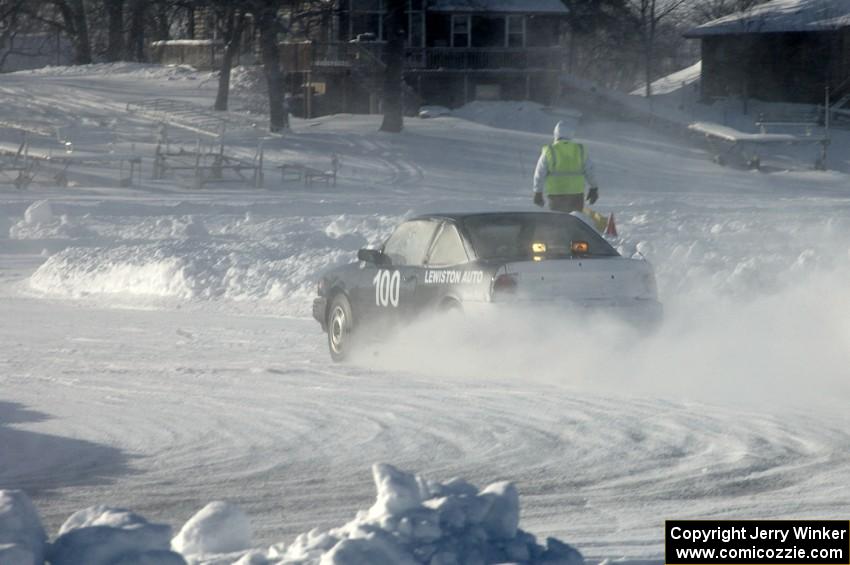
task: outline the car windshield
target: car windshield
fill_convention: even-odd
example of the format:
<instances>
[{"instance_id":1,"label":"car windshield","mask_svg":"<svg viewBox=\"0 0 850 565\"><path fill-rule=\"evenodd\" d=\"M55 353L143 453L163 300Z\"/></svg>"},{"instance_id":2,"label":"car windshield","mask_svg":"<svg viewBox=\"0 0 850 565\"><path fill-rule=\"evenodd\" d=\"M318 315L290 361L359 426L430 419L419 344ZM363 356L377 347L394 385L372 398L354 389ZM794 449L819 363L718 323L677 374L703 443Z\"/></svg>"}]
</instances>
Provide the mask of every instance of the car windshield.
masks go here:
<instances>
[{"instance_id":1,"label":"car windshield","mask_svg":"<svg viewBox=\"0 0 850 565\"><path fill-rule=\"evenodd\" d=\"M616 250L595 231L578 218L567 214L529 213L512 213L510 214L491 214L467 217L463 222L477 256L480 259L530 260L534 255L541 255L547 258L559 258L572 257L571 244L580 241L588 243L588 251L581 256L617 256Z\"/></svg>"}]
</instances>

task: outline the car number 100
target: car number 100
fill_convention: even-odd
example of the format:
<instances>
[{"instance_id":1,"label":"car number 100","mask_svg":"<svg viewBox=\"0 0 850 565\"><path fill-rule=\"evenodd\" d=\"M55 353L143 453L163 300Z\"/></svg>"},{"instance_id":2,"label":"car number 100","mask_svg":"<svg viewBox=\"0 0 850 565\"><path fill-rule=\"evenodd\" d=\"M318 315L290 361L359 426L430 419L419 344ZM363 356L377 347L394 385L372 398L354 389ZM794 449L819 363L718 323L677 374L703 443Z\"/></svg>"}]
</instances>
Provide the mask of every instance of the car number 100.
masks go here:
<instances>
[{"instance_id":1,"label":"car number 100","mask_svg":"<svg viewBox=\"0 0 850 565\"><path fill-rule=\"evenodd\" d=\"M373 280L375 288L375 301L377 306L388 307L388 306L397 307L399 303L400 291L400 271L379 270Z\"/></svg>"}]
</instances>

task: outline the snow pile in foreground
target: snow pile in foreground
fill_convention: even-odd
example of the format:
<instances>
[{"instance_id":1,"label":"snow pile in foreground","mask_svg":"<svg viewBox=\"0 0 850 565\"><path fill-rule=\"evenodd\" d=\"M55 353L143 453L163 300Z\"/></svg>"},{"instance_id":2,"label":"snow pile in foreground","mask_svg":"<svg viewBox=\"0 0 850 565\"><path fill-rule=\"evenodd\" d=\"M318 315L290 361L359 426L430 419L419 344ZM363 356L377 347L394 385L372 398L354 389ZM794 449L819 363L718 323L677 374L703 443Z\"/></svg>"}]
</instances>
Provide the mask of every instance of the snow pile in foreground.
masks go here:
<instances>
[{"instance_id":1,"label":"snow pile in foreground","mask_svg":"<svg viewBox=\"0 0 850 565\"><path fill-rule=\"evenodd\" d=\"M385 464L373 465L373 475L377 492L376 502L369 510L359 512L355 519L341 527L324 532L311 531L298 537L284 554L282 563L331 564L393 563L401 565L427 563L431 565L505 563L582 564L584 559L577 550L552 538L547 539L545 547L538 545L533 536L519 529L519 499L514 485L506 482L495 483L481 490L462 480L455 479L444 484L429 481L419 476L405 473Z\"/></svg>"},{"instance_id":2,"label":"snow pile in foreground","mask_svg":"<svg viewBox=\"0 0 850 565\"><path fill-rule=\"evenodd\" d=\"M43 562L45 549L46 535L33 505L23 492L14 490L10 491L0 490L0 563L7 565L27 565Z\"/></svg>"},{"instance_id":3,"label":"snow pile in foreground","mask_svg":"<svg viewBox=\"0 0 850 565\"><path fill-rule=\"evenodd\" d=\"M294 565L432 565L513 563L517 564L584 565L583 557L575 548L549 537L544 546L538 544L534 536L519 529L519 499L513 483L497 482L481 490L458 478L443 484L400 471L387 464L375 464L372 469L377 492L375 504L343 526L326 531L313 530L297 537L290 547L276 544L265 550L251 549L251 528L245 515L236 507L223 501L210 503L188 521L172 540L169 525L153 524L127 510L98 506L76 512L63 524L54 543L46 544L43 528L29 500L19 491L0 491L0 557L5 565L43 564L45 556L54 565L177 565L181 564Z\"/></svg>"},{"instance_id":4,"label":"snow pile in foreground","mask_svg":"<svg viewBox=\"0 0 850 565\"><path fill-rule=\"evenodd\" d=\"M186 562L181 556L169 549L171 527L163 524L152 524L140 516L123 509L96 506L73 513L60 528L59 535L47 552L51 565L154 565L182 565Z\"/></svg>"}]
</instances>

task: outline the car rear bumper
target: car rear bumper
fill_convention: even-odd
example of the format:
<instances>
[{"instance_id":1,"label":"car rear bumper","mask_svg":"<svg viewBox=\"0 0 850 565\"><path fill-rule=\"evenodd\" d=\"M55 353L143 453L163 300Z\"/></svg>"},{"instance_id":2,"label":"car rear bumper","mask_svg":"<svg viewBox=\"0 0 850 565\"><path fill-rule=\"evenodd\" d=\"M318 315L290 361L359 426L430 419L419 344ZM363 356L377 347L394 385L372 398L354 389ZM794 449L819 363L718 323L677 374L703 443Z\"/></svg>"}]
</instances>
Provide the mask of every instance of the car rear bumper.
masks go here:
<instances>
[{"instance_id":1,"label":"car rear bumper","mask_svg":"<svg viewBox=\"0 0 850 565\"><path fill-rule=\"evenodd\" d=\"M663 305L656 300L649 299L595 300L572 301L564 300L518 300L504 300L497 302L464 303L463 310L471 314L492 312L507 313L515 312L520 316L527 316L531 314L540 314L544 316L593 316L598 315L611 317L639 327L655 328L663 321Z\"/></svg>"},{"instance_id":2,"label":"car rear bumper","mask_svg":"<svg viewBox=\"0 0 850 565\"><path fill-rule=\"evenodd\" d=\"M318 297L314 299L312 309L313 316L321 325L323 330L326 330L327 318L327 299L323 297Z\"/></svg>"}]
</instances>

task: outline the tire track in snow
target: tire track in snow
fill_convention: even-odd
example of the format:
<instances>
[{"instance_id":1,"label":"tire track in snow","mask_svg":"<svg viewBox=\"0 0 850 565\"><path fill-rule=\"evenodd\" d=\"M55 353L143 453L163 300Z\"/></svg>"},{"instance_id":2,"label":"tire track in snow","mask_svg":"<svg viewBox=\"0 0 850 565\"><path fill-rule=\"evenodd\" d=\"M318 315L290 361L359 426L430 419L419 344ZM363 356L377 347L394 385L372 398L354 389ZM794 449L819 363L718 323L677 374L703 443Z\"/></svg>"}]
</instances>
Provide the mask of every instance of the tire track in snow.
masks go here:
<instances>
[{"instance_id":1,"label":"tire track in snow","mask_svg":"<svg viewBox=\"0 0 850 565\"><path fill-rule=\"evenodd\" d=\"M24 307L35 324L21 328L34 351L49 351L38 360L23 354L7 371L33 375L74 375L64 386L32 377L29 387L12 387L15 401L56 418L30 426L37 431L111 446L131 455L132 473L119 473L104 484L60 487L35 497L52 528L73 510L98 501L126 505L154 517L180 522L213 497L240 502L255 521L260 541L277 541L313 527L333 525L369 503L373 493L367 465L382 460L421 470L441 480L460 475L481 483L503 478L517 481L524 500L524 521L534 533L563 535L591 554L651 557L660 551L657 524L646 525L646 516L722 516L732 512L762 515L796 513L828 515L842 512L849 495L837 495L850 471L850 434L840 427L796 416L743 412L695 404L594 395L561 385L498 378L483 380L328 365L321 337L310 322L197 313L88 310L85 318L57 313L74 306L56 301L17 302L4 308ZM30 461L33 477L61 476L69 472L62 461ZM14 489L16 479L0 472L0 484ZM99 463L95 460L70 473L82 474ZM69 336L73 336L76 353L68 353Z\"/></svg>"}]
</instances>

